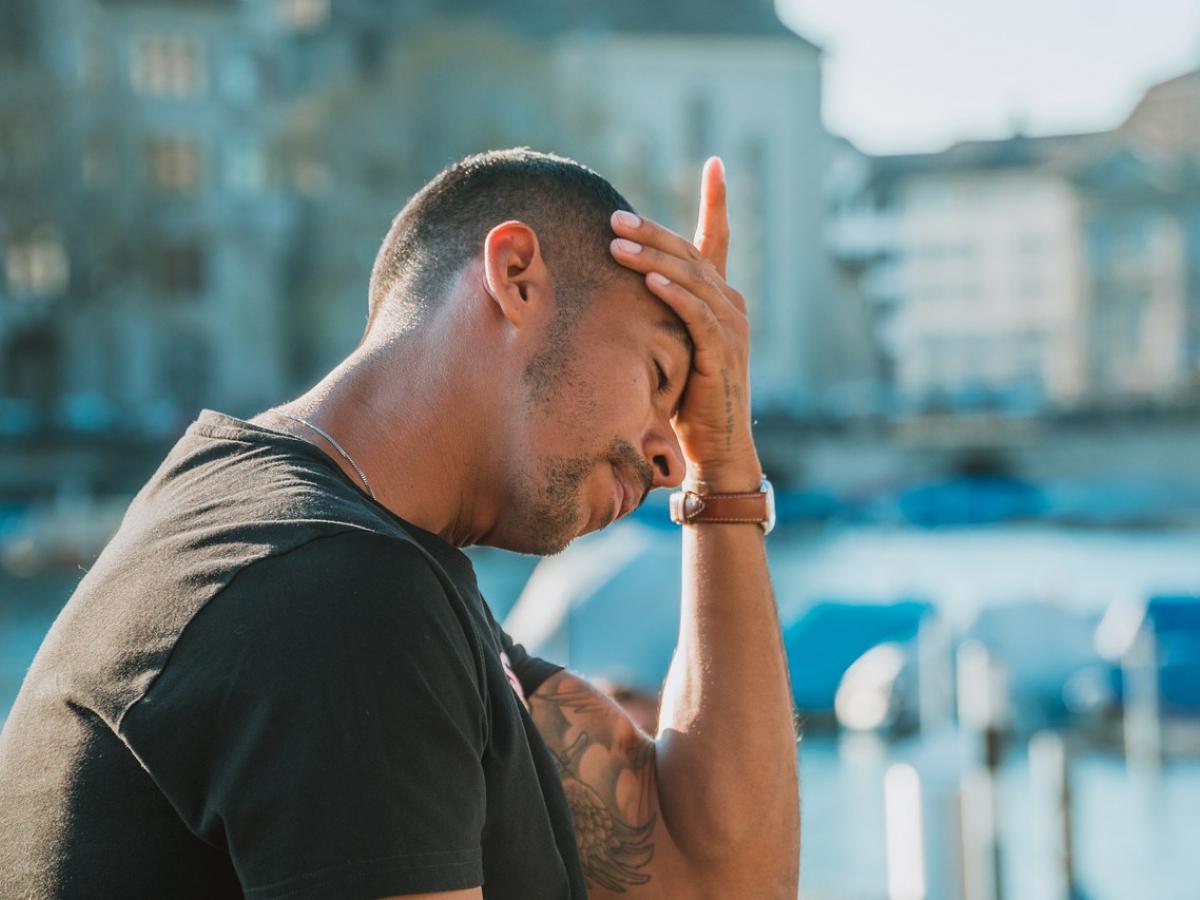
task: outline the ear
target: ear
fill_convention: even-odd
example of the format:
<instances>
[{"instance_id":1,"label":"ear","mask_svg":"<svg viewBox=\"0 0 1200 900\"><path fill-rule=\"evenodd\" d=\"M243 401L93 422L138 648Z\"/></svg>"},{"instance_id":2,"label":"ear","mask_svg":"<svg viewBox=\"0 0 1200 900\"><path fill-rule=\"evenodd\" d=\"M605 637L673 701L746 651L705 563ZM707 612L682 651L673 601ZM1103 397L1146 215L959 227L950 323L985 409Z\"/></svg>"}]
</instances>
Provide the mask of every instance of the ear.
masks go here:
<instances>
[{"instance_id":1,"label":"ear","mask_svg":"<svg viewBox=\"0 0 1200 900\"><path fill-rule=\"evenodd\" d=\"M508 221L492 228L485 239L483 258L483 275L487 292L505 317L519 328L533 316L541 315L545 306L552 302L552 282L540 250L538 238L533 229L518 221Z\"/></svg>"}]
</instances>

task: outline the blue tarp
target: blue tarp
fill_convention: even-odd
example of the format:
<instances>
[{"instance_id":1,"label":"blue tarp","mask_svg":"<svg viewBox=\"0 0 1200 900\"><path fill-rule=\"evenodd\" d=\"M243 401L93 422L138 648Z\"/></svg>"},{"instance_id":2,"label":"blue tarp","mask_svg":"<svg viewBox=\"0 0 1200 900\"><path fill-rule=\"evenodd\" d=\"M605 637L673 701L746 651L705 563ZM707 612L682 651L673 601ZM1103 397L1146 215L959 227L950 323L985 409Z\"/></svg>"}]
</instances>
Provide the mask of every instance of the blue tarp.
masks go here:
<instances>
[{"instance_id":1,"label":"blue tarp","mask_svg":"<svg viewBox=\"0 0 1200 900\"><path fill-rule=\"evenodd\" d=\"M932 612L933 606L925 601L909 599L887 604L822 601L815 603L784 629L784 641L790 667L794 700L799 709L814 712L832 712L837 689L846 670L866 651L883 642L911 640L915 637L922 619Z\"/></svg>"}]
</instances>

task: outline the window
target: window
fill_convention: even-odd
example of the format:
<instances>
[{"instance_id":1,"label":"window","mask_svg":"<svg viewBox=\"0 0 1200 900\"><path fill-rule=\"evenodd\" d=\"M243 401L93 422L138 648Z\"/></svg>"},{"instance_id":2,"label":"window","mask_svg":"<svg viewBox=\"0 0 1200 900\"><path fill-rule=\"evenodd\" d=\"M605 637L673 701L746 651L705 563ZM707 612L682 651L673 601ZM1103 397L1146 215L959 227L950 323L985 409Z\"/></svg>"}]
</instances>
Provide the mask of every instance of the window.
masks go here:
<instances>
[{"instance_id":1,"label":"window","mask_svg":"<svg viewBox=\"0 0 1200 900\"><path fill-rule=\"evenodd\" d=\"M1018 239L1016 243L1016 248L1018 253L1023 256L1035 257L1044 255L1049 248L1050 242L1046 237L1038 235L1025 235Z\"/></svg>"},{"instance_id":2,"label":"window","mask_svg":"<svg viewBox=\"0 0 1200 900\"><path fill-rule=\"evenodd\" d=\"M202 46L196 39L180 35L140 35L133 43L131 66L131 83L136 93L164 97L188 97L202 93L206 88L207 79Z\"/></svg>"},{"instance_id":3,"label":"window","mask_svg":"<svg viewBox=\"0 0 1200 900\"><path fill-rule=\"evenodd\" d=\"M199 143L195 139L176 136L160 136L147 139L145 143L146 162L150 179L155 186L165 190L183 192L193 191L199 184L201 177L201 153Z\"/></svg>"},{"instance_id":4,"label":"window","mask_svg":"<svg viewBox=\"0 0 1200 900\"><path fill-rule=\"evenodd\" d=\"M1043 299L1045 293L1042 280L1035 276L1028 275L1018 280L1018 288L1019 296L1024 300L1028 302L1034 303Z\"/></svg>"},{"instance_id":5,"label":"window","mask_svg":"<svg viewBox=\"0 0 1200 900\"><path fill-rule=\"evenodd\" d=\"M204 405L212 375L212 356L210 346L204 334L187 331L179 331L173 334L164 335L160 360L160 385L169 404L176 407L172 412L191 418L196 408Z\"/></svg>"},{"instance_id":6,"label":"window","mask_svg":"<svg viewBox=\"0 0 1200 900\"><path fill-rule=\"evenodd\" d=\"M296 31L311 31L320 27L328 20L330 8L329 0L278 0L278 9L280 18L287 26Z\"/></svg>"},{"instance_id":7,"label":"window","mask_svg":"<svg viewBox=\"0 0 1200 900\"><path fill-rule=\"evenodd\" d=\"M6 275L10 289L14 294L41 297L57 294L65 288L68 278L68 262L66 253L61 241L53 231L43 231L23 240L15 241L8 246L5 258Z\"/></svg>"},{"instance_id":8,"label":"window","mask_svg":"<svg viewBox=\"0 0 1200 900\"><path fill-rule=\"evenodd\" d=\"M82 166L83 182L89 187L102 187L110 185L115 181L117 172L117 158L112 141L102 136L95 136L88 141L84 151Z\"/></svg>"},{"instance_id":9,"label":"window","mask_svg":"<svg viewBox=\"0 0 1200 900\"><path fill-rule=\"evenodd\" d=\"M154 248L150 266L155 288L160 293L174 297L193 296L203 291L205 284L205 254L202 245L195 241L179 241L160 244Z\"/></svg>"},{"instance_id":10,"label":"window","mask_svg":"<svg viewBox=\"0 0 1200 900\"><path fill-rule=\"evenodd\" d=\"M101 33L92 33L83 38L79 46L78 70L79 80L83 86L95 89L107 87L110 73L108 47Z\"/></svg>"},{"instance_id":11,"label":"window","mask_svg":"<svg viewBox=\"0 0 1200 900\"><path fill-rule=\"evenodd\" d=\"M256 144L247 142L237 144L229 148L226 157L226 180L231 187L248 192L260 190L264 186L266 179L266 168L264 156L261 147Z\"/></svg>"}]
</instances>

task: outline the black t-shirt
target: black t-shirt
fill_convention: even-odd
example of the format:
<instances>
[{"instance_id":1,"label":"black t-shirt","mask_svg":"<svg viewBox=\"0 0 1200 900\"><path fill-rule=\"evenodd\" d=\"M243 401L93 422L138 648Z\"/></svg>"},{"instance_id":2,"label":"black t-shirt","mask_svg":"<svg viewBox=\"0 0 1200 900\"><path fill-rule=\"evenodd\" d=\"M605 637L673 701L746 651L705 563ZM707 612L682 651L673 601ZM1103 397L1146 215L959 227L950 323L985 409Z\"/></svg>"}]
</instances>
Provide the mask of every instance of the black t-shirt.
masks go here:
<instances>
[{"instance_id":1,"label":"black t-shirt","mask_svg":"<svg viewBox=\"0 0 1200 900\"><path fill-rule=\"evenodd\" d=\"M569 812L554 764L505 669L508 661L526 695L558 668L528 656L499 629L480 595L469 558L435 535L401 520L365 496L328 457L307 442L206 410L135 499L117 532L56 620L32 666L0 738L0 898L251 898L257 900L372 897L482 887L487 900L587 897Z\"/></svg>"}]
</instances>

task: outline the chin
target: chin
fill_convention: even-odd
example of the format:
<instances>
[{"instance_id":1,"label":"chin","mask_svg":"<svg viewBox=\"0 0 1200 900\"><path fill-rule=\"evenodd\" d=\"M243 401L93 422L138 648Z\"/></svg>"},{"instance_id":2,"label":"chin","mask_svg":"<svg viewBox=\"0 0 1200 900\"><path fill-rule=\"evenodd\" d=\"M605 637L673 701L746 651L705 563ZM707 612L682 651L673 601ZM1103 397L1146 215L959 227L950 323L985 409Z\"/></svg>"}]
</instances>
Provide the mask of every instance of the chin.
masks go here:
<instances>
[{"instance_id":1,"label":"chin","mask_svg":"<svg viewBox=\"0 0 1200 900\"><path fill-rule=\"evenodd\" d=\"M545 530L518 528L513 532L496 536L495 540L487 541L489 545L514 553L544 557L557 555L566 549L581 533L563 533L552 534Z\"/></svg>"}]
</instances>

